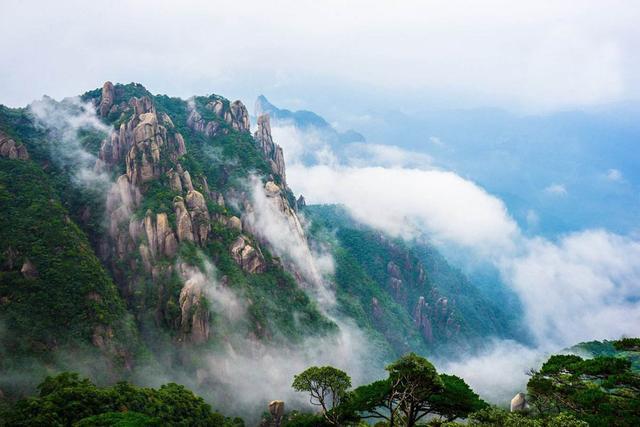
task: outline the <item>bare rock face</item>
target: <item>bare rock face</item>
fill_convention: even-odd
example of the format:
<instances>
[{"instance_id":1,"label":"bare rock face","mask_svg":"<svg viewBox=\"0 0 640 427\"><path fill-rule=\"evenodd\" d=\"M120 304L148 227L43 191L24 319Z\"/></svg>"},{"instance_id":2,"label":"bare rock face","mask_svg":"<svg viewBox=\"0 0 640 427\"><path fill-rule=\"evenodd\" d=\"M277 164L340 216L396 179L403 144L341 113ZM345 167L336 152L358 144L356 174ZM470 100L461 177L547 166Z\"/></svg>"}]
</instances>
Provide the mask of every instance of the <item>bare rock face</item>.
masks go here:
<instances>
[{"instance_id":1,"label":"bare rock face","mask_svg":"<svg viewBox=\"0 0 640 427\"><path fill-rule=\"evenodd\" d=\"M262 254L258 248L254 248L247 237L240 235L230 247L230 252L233 258L241 268L251 274L263 272L266 270L266 263Z\"/></svg>"},{"instance_id":2,"label":"bare rock face","mask_svg":"<svg viewBox=\"0 0 640 427\"><path fill-rule=\"evenodd\" d=\"M273 426L278 427L281 425L282 421L284 415L285 407L284 401L280 400L274 400L269 403L268 408L269 408L269 412L273 420Z\"/></svg>"},{"instance_id":3,"label":"bare rock face","mask_svg":"<svg viewBox=\"0 0 640 427\"><path fill-rule=\"evenodd\" d=\"M115 92L113 84L109 80L103 84L101 100L99 106L99 112L101 117L106 117L110 111L115 99Z\"/></svg>"},{"instance_id":4,"label":"bare rock face","mask_svg":"<svg viewBox=\"0 0 640 427\"><path fill-rule=\"evenodd\" d=\"M226 224L228 227L236 230L240 232L242 232L242 224L241 219L235 216L232 216L227 219Z\"/></svg>"},{"instance_id":5,"label":"bare rock face","mask_svg":"<svg viewBox=\"0 0 640 427\"><path fill-rule=\"evenodd\" d=\"M431 322L429 318L429 306L426 302L424 297L420 296L418 302L414 308L413 317L414 323L421 333L427 343L431 343L433 340L433 332Z\"/></svg>"},{"instance_id":6,"label":"bare rock face","mask_svg":"<svg viewBox=\"0 0 640 427\"><path fill-rule=\"evenodd\" d=\"M221 129L220 123L216 121L205 121L195 108L191 110L187 119L187 125L192 129L197 132L201 133L208 137L212 137L217 135L220 133ZM219 105L222 105L221 101Z\"/></svg>"},{"instance_id":7,"label":"bare rock face","mask_svg":"<svg viewBox=\"0 0 640 427\"><path fill-rule=\"evenodd\" d=\"M176 254L178 245L175 235L169 224L168 218L166 213L160 213L155 215L155 221L152 213L148 211L143 221L145 233L147 238L147 243L149 252L153 260L157 259L163 256L172 257Z\"/></svg>"},{"instance_id":8,"label":"bare rock face","mask_svg":"<svg viewBox=\"0 0 640 427\"><path fill-rule=\"evenodd\" d=\"M184 202L183 198L178 196L174 200L174 206L176 217L176 221L177 235L180 242L185 241L194 241L194 237L193 232L191 218Z\"/></svg>"},{"instance_id":9,"label":"bare rock face","mask_svg":"<svg viewBox=\"0 0 640 427\"><path fill-rule=\"evenodd\" d=\"M225 115L225 121L231 125L233 129L243 132L249 132L250 128L250 124L249 117L247 109L241 101L237 100L230 104L229 113L229 117Z\"/></svg>"},{"instance_id":10,"label":"bare rock face","mask_svg":"<svg viewBox=\"0 0 640 427\"><path fill-rule=\"evenodd\" d=\"M181 312L180 327L187 341L194 343L201 343L206 342L210 334L210 330L209 313L204 302L203 283L198 275L186 281L181 291L179 298L179 303Z\"/></svg>"},{"instance_id":11,"label":"bare rock face","mask_svg":"<svg viewBox=\"0 0 640 427\"><path fill-rule=\"evenodd\" d=\"M207 239L210 228L210 217L204 197L201 193L195 190L192 190L187 193L186 200L186 204L191 218L194 240L202 245L204 245Z\"/></svg>"},{"instance_id":12,"label":"bare rock face","mask_svg":"<svg viewBox=\"0 0 640 427\"><path fill-rule=\"evenodd\" d=\"M166 114L162 114L160 123L154 107L150 99L146 96L141 98L131 98L129 108L133 110L132 116L126 124L122 123L118 132L114 132L102 142L99 155L101 162L108 167L113 167L119 164L123 159L126 163L126 173L132 184L137 185L158 178L163 171L160 162L162 152L174 161L186 153L185 143L182 135L175 130L173 123Z\"/></svg>"},{"instance_id":13,"label":"bare rock face","mask_svg":"<svg viewBox=\"0 0 640 427\"><path fill-rule=\"evenodd\" d=\"M281 177L282 181L286 188L286 181L284 157L282 149L279 145L275 144L272 138L271 132L269 114L265 114L258 117L257 122L257 129L254 134L254 138L263 153L269 162L273 173Z\"/></svg>"},{"instance_id":14,"label":"bare rock face","mask_svg":"<svg viewBox=\"0 0 640 427\"><path fill-rule=\"evenodd\" d=\"M525 410L527 406L526 397L524 393L520 392L514 396L510 403L510 411L512 412L516 412Z\"/></svg>"},{"instance_id":15,"label":"bare rock face","mask_svg":"<svg viewBox=\"0 0 640 427\"><path fill-rule=\"evenodd\" d=\"M39 273L35 265L27 258L24 262L20 270L23 276L28 279L34 279L38 277Z\"/></svg>"},{"instance_id":16,"label":"bare rock face","mask_svg":"<svg viewBox=\"0 0 640 427\"><path fill-rule=\"evenodd\" d=\"M19 144L17 143L7 135L0 131L0 157L6 157L10 159L29 160L30 157L26 148L23 144Z\"/></svg>"}]
</instances>

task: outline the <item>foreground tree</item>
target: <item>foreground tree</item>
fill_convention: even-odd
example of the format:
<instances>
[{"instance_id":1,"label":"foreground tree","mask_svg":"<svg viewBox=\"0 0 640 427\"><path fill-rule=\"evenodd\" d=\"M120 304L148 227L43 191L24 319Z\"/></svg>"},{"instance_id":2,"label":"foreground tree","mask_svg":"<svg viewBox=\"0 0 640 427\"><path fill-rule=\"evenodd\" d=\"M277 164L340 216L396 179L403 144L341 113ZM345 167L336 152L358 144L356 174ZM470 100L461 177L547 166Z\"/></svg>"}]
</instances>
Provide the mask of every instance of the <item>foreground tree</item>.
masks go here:
<instances>
[{"instance_id":1,"label":"foreground tree","mask_svg":"<svg viewBox=\"0 0 640 427\"><path fill-rule=\"evenodd\" d=\"M345 372L330 366L318 367L314 366L307 369L301 373L294 376L292 387L297 391L310 393L310 403L321 407L323 417L332 425L340 425L341 418L341 414L338 408L345 398L347 394L347 390L351 387L351 379Z\"/></svg>"},{"instance_id":2,"label":"foreground tree","mask_svg":"<svg viewBox=\"0 0 640 427\"><path fill-rule=\"evenodd\" d=\"M468 386L460 377L443 374L439 375L433 365L426 359L411 353L401 358L387 367L389 378L359 387L353 392L347 404L350 410L360 413L363 418L375 418L385 420L390 427L401 425L412 427L429 414L438 415L449 421L467 416L471 413L487 406Z\"/></svg>"},{"instance_id":3,"label":"foreground tree","mask_svg":"<svg viewBox=\"0 0 640 427\"><path fill-rule=\"evenodd\" d=\"M466 383L463 379L454 375L440 374L440 379L442 380L444 387L442 391L432 396L431 400L432 412L438 414L447 421L452 421L458 418L465 418L472 413L485 408L488 406Z\"/></svg>"},{"instance_id":4,"label":"foreground tree","mask_svg":"<svg viewBox=\"0 0 640 427\"><path fill-rule=\"evenodd\" d=\"M640 426L640 375L631 370L631 361L614 357L598 357L586 360L574 355L555 355L550 357L537 372L533 372L527 386L531 403L541 414L553 414L563 412L570 412L591 425L600 426Z\"/></svg>"}]
</instances>

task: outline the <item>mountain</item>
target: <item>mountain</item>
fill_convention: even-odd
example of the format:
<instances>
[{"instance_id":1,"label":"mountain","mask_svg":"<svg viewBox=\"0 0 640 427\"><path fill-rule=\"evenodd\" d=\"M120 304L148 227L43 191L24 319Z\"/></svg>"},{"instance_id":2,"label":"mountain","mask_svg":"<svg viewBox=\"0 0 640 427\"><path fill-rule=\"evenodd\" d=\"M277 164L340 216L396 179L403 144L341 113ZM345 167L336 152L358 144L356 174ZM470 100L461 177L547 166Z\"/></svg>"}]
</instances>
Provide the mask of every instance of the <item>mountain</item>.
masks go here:
<instances>
[{"instance_id":1,"label":"mountain","mask_svg":"<svg viewBox=\"0 0 640 427\"><path fill-rule=\"evenodd\" d=\"M355 319L360 327L381 334L397 355L412 351L450 356L457 353L463 353L482 346L482 342L486 337L509 338L528 341L528 334L518 316L522 309L515 303L508 304L503 300L497 301L486 295L461 272L451 266L433 246L423 241L406 242L399 238L393 238L371 228L355 222L343 207L329 205L315 205L303 207L302 212L310 223L313 239L330 248L336 264L334 279L337 287L337 296L346 315Z\"/></svg>"},{"instance_id":2,"label":"mountain","mask_svg":"<svg viewBox=\"0 0 640 427\"><path fill-rule=\"evenodd\" d=\"M104 83L103 87L59 102L46 97L23 108L0 107L0 341L0 390L10 396L29 393L45 374L67 369L79 370L102 384L127 379L155 387L167 379L181 382L232 413L260 413L266 401L289 391L292 375L312 363L353 363L361 368L363 381L382 368L383 363L408 351L445 355L479 348L489 336L525 339L516 316L484 294L428 244L395 240L355 223L337 206L308 206L297 200L287 184L283 150L272 138L269 115L287 114L318 127L322 122L313 114L272 111L256 119L256 131L251 135L249 113L242 103L216 95L196 96L187 100L152 94L141 85Z\"/></svg>"},{"instance_id":3,"label":"mountain","mask_svg":"<svg viewBox=\"0 0 640 427\"><path fill-rule=\"evenodd\" d=\"M305 110L291 112L293 111L285 109L280 109L269 102L264 95L260 95L256 100L254 109L256 116L267 114L276 122L280 125L290 124L307 131L312 130L322 132L325 138L332 142L344 144L353 143L362 143L366 141L363 135L351 129L343 132L338 131L322 117L313 112Z\"/></svg>"}]
</instances>

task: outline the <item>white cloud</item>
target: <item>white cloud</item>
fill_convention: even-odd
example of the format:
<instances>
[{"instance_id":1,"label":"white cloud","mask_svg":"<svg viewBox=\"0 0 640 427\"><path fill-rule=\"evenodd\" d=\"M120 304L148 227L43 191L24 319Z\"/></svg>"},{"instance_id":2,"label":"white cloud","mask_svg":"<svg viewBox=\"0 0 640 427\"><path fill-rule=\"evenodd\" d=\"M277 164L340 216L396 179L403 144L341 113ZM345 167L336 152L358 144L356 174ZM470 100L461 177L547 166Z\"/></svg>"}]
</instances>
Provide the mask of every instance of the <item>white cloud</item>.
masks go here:
<instances>
[{"instance_id":1,"label":"white cloud","mask_svg":"<svg viewBox=\"0 0 640 427\"><path fill-rule=\"evenodd\" d=\"M440 138L435 136L432 136L428 139L431 144L439 146L443 146L444 144Z\"/></svg>"},{"instance_id":2,"label":"white cloud","mask_svg":"<svg viewBox=\"0 0 640 427\"><path fill-rule=\"evenodd\" d=\"M186 97L199 92L217 91L230 96L253 96L266 88L283 89L283 96L290 98L301 95L286 88L295 84L310 89L322 82L327 88L336 82L374 89L387 104L406 105L407 94L423 100L429 95L445 94L471 103L533 109L563 109L637 98L640 63L636 56L640 10L633 0L605 4L594 0L581 2L579 9L572 2L532 1L514 3L501 0L470 4L462 1L407 1L400 7L384 1L318 2L287 0L279 2L228 2L220 4L197 0L177 4L166 1L61 2L5 0L0 6L0 63L2 103L22 105L44 93L60 97L98 86L104 80L143 82L159 92ZM111 17L109 29L95 27L105 17Z\"/></svg>"},{"instance_id":3,"label":"white cloud","mask_svg":"<svg viewBox=\"0 0 640 427\"><path fill-rule=\"evenodd\" d=\"M110 176L106 173L95 169L97 157L84 148L79 133L84 130L96 132L105 137L111 133L113 129L100 121L93 105L83 102L77 97L67 98L60 102L47 97L43 98L28 105L29 111L35 120L37 126L51 134L51 141L49 145L53 159L61 166L68 167L73 174L74 183L83 186L87 189L106 191L111 182Z\"/></svg>"},{"instance_id":4,"label":"white cloud","mask_svg":"<svg viewBox=\"0 0 640 427\"><path fill-rule=\"evenodd\" d=\"M501 268L504 280L517 291L524 305L527 323L540 344L559 347L571 345L584 340L601 339L616 339L625 334L636 336L640 334L640 241L601 230L588 230L563 237L556 243L541 238L537 238L526 241L523 255L503 260Z\"/></svg>"},{"instance_id":5,"label":"white cloud","mask_svg":"<svg viewBox=\"0 0 640 427\"><path fill-rule=\"evenodd\" d=\"M288 178L295 191L305 195L309 203L339 203L345 205L353 216L359 221L397 236L412 237L418 232L425 231L432 235L435 239L482 251L496 251L509 250L518 234L518 226L508 214L504 204L473 183L451 172L401 168L332 166L322 165L307 167L298 164L288 167Z\"/></svg>"},{"instance_id":6,"label":"white cloud","mask_svg":"<svg viewBox=\"0 0 640 427\"><path fill-rule=\"evenodd\" d=\"M503 406L507 404L516 393L525 390L528 379L528 372L532 369L538 368L545 359L545 352L539 349L527 347L514 341L496 341L489 344L488 348L480 354L454 361L436 361L437 368L444 372L457 375L464 379L482 398Z\"/></svg>"},{"instance_id":7,"label":"white cloud","mask_svg":"<svg viewBox=\"0 0 640 427\"><path fill-rule=\"evenodd\" d=\"M610 181L616 182L620 182L624 180L622 173L617 169L609 169L606 174L606 178Z\"/></svg>"},{"instance_id":8,"label":"white cloud","mask_svg":"<svg viewBox=\"0 0 640 427\"><path fill-rule=\"evenodd\" d=\"M558 184L554 183L545 188L544 191L545 193L556 196L566 196L568 193L566 187L562 184Z\"/></svg>"}]
</instances>

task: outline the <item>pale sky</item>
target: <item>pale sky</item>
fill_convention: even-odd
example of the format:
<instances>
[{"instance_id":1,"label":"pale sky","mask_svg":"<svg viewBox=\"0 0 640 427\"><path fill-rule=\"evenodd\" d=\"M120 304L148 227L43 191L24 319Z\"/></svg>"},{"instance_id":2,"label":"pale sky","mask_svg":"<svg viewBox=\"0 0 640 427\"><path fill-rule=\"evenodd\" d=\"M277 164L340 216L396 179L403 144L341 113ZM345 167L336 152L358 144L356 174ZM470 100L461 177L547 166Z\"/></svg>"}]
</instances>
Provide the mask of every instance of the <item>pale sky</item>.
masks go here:
<instances>
[{"instance_id":1,"label":"pale sky","mask_svg":"<svg viewBox=\"0 0 640 427\"><path fill-rule=\"evenodd\" d=\"M19 107L46 93L58 99L100 86L103 81L144 83L152 92L181 96L213 92L252 103L255 96L264 92L290 108L312 108L321 97L354 98L363 104L384 100L394 107L437 100L460 107L482 106L539 111L577 109L639 100L640 58L640 6L637 1L402 1L249 1L227 2L203 1L57 1L2 0L0 7L0 103Z\"/></svg>"}]
</instances>

